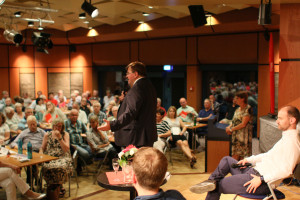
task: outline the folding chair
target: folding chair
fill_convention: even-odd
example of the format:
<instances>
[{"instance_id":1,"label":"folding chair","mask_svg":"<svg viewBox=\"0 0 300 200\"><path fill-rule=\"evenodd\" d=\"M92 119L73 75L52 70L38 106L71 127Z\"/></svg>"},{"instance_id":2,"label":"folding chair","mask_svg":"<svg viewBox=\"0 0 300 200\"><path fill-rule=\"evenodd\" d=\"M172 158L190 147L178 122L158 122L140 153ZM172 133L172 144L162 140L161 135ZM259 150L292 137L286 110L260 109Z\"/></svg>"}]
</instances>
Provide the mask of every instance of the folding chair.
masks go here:
<instances>
[{"instance_id":1,"label":"folding chair","mask_svg":"<svg viewBox=\"0 0 300 200\"><path fill-rule=\"evenodd\" d=\"M70 188L71 180L72 173L74 173L76 179L77 187L78 188L79 188L78 179L76 168L77 168L78 155L78 151L75 149L74 153L73 151L72 160L73 168L73 172L71 172L68 174L69 188L69 198L70 196L70 192L71 192Z\"/></svg>"},{"instance_id":2,"label":"folding chair","mask_svg":"<svg viewBox=\"0 0 300 200\"><path fill-rule=\"evenodd\" d=\"M104 151L106 152L104 157L102 158L94 158L94 161L99 161L97 165L97 167L95 171L96 176L95 174L94 178L94 185L96 182L97 178L101 171L101 169L106 160L108 156L108 151Z\"/></svg>"}]
</instances>

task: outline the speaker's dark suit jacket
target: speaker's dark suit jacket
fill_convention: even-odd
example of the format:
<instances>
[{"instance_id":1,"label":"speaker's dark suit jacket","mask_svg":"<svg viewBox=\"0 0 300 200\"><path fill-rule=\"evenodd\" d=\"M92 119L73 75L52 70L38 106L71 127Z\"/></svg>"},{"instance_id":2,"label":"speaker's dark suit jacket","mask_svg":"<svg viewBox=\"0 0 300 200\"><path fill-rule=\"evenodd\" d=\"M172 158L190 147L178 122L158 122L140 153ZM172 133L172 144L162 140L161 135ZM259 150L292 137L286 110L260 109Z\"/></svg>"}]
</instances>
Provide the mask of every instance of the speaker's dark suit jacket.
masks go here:
<instances>
[{"instance_id":1,"label":"speaker's dark suit jacket","mask_svg":"<svg viewBox=\"0 0 300 200\"><path fill-rule=\"evenodd\" d=\"M124 147L132 144L139 147L144 146L153 146L153 143L157 140L156 121L156 107L157 101L156 92L151 82L146 78L142 78L137 80L133 86L128 92L123 101L118 111L117 120L110 122L111 129L115 134L115 141L116 145Z\"/></svg>"}]
</instances>

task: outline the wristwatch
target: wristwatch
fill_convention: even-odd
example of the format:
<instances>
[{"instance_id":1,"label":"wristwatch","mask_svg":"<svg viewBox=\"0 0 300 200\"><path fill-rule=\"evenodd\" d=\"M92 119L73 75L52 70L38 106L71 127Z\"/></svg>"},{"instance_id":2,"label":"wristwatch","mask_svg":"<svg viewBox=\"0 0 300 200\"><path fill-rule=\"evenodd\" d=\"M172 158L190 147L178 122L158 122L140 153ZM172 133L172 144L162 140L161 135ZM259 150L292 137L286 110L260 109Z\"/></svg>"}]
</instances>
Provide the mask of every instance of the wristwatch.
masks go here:
<instances>
[{"instance_id":1,"label":"wristwatch","mask_svg":"<svg viewBox=\"0 0 300 200\"><path fill-rule=\"evenodd\" d=\"M265 183L264 177L262 176L260 176L260 179L262 183Z\"/></svg>"}]
</instances>

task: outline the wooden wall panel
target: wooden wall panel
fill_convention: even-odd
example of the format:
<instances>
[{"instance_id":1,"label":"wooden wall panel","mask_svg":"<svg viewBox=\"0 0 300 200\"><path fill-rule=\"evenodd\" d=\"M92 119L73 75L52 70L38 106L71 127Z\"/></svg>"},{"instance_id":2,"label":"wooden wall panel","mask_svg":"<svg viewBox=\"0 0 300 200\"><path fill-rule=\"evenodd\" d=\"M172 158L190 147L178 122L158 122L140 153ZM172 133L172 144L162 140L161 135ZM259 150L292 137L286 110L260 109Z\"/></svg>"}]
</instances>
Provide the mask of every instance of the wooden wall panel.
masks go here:
<instances>
[{"instance_id":1,"label":"wooden wall panel","mask_svg":"<svg viewBox=\"0 0 300 200\"><path fill-rule=\"evenodd\" d=\"M25 52L22 51L22 47L20 45L19 47L13 46L9 46L9 63L10 67L16 67L23 68L34 67L34 63L33 56L34 58L33 51L33 46L27 46L27 51Z\"/></svg>"},{"instance_id":2,"label":"wooden wall panel","mask_svg":"<svg viewBox=\"0 0 300 200\"><path fill-rule=\"evenodd\" d=\"M10 68L9 71L9 75L10 89L9 94L11 98L12 98L17 95L19 95L20 89L19 72L19 68Z\"/></svg>"},{"instance_id":3,"label":"wooden wall panel","mask_svg":"<svg viewBox=\"0 0 300 200\"><path fill-rule=\"evenodd\" d=\"M287 105L292 105L298 107L296 108L300 108L300 84L299 80L300 68L300 62L281 62L280 65L279 79L278 96L278 107L279 109L284 106Z\"/></svg>"},{"instance_id":4,"label":"wooden wall panel","mask_svg":"<svg viewBox=\"0 0 300 200\"><path fill-rule=\"evenodd\" d=\"M158 65L171 64L175 65L186 64L186 39L184 38L174 38L170 39L166 39L148 40L140 41L139 44L139 60L143 62L148 65Z\"/></svg>"},{"instance_id":5,"label":"wooden wall panel","mask_svg":"<svg viewBox=\"0 0 300 200\"><path fill-rule=\"evenodd\" d=\"M130 44L130 62L137 61L138 61L139 55L139 42L137 41L131 41Z\"/></svg>"},{"instance_id":6,"label":"wooden wall panel","mask_svg":"<svg viewBox=\"0 0 300 200\"><path fill-rule=\"evenodd\" d=\"M0 67L8 67L8 46L10 45L0 45Z\"/></svg>"},{"instance_id":7,"label":"wooden wall panel","mask_svg":"<svg viewBox=\"0 0 300 200\"><path fill-rule=\"evenodd\" d=\"M129 42L112 42L114 43L109 43L93 44L93 63L96 65L125 65L129 63L130 61L130 55L129 57L130 51L129 46Z\"/></svg>"},{"instance_id":8,"label":"wooden wall panel","mask_svg":"<svg viewBox=\"0 0 300 200\"><path fill-rule=\"evenodd\" d=\"M72 52L71 51L70 56L71 62L70 60L71 67L85 67L92 66L92 49L91 45L77 45L76 48L76 52Z\"/></svg>"},{"instance_id":9,"label":"wooden wall panel","mask_svg":"<svg viewBox=\"0 0 300 200\"><path fill-rule=\"evenodd\" d=\"M198 66L187 66L187 97L188 105L191 106L198 112L200 109L202 93L200 92L201 90L201 86L202 74L199 70L198 72Z\"/></svg>"},{"instance_id":10,"label":"wooden wall panel","mask_svg":"<svg viewBox=\"0 0 300 200\"><path fill-rule=\"evenodd\" d=\"M0 95L2 100L2 91L4 90L8 91L10 90L9 87L9 78L8 73L9 75L8 68L0 68L0 78L1 82L0 87ZM1 52L1 48L0 46L0 50Z\"/></svg>"},{"instance_id":11,"label":"wooden wall panel","mask_svg":"<svg viewBox=\"0 0 300 200\"><path fill-rule=\"evenodd\" d=\"M264 35L263 33L259 33L259 51L258 49L259 64L269 64L269 42L265 40ZM279 32L272 32L273 36L274 57L274 64L279 64Z\"/></svg>"},{"instance_id":12,"label":"wooden wall panel","mask_svg":"<svg viewBox=\"0 0 300 200\"><path fill-rule=\"evenodd\" d=\"M35 68L35 89L36 93L38 91L42 91L43 95L44 93L47 98L48 96L48 85L47 68Z\"/></svg>"},{"instance_id":13,"label":"wooden wall panel","mask_svg":"<svg viewBox=\"0 0 300 200\"><path fill-rule=\"evenodd\" d=\"M300 34L299 36L300 28L300 11L299 13L300 8L300 4L281 4L280 7L280 57L285 59L290 58L300 58Z\"/></svg>"},{"instance_id":14,"label":"wooden wall panel","mask_svg":"<svg viewBox=\"0 0 300 200\"><path fill-rule=\"evenodd\" d=\"M257 63L257 33L250 33L248 34L235 34L229 35L207 36L202 36L198 38L198 58L200 63L209 64L215 64L219 63L223 64L228 63L232 64L235 63Z\"/></svg>"},{"instance_id":15,"label":"wooden wall panel","mask_svg":"<svg viewBox=\"0 0 300 200\"><path fill-rule=\"evenodd\" d=\"M35 67L69 67L69 47L67 46L54 46L53 49L51 49L49 50L49 54L38 52L37 53L35 49Z\"/></svg>"},{"instance_id":16,"label":"wooden wall panel","mask_svg":"<svg viewBox=\"0 0 300 200\"><path fill-rule=\"evenodd\" d=\"M257 124L258 131L257 129L257 135L259 138L259 134L260 122L259 117L266 115L270 112L270 85L269 70L269 66L267 65L260 65L258 68L258 85L259 83L258 90L258 103Z\"/></svg>"},{"instance_id":17,"label":"wooden wall panel","mask_svg":"<svg viewBox=\"0 0 300 200\"><path fill-rule=\"evenodd\" d=\"M92 72L92 68L84 68L83 71L83 90L84 92L87 91L87 90L92 92L93 79Z\"/></svg>"},{"instance_id":18,"label":"wooden wall panel","mask_svg":"<svg viewBox=\"0 0 300 200\"><path fill-rule=\"evenodd\" d=\"M227 141L207 141L207 172L213 172L217 167L221 159L225 156L231 156L229 155L230 151L230 143Z\"/></svg>"},{"instance_id":19,"label":"wooden wall panel","mask_svg":"<svg viewBox=\"0 0 300 200\"><path fill-rule=\"evenodd\" d=\"M194 65L198 64L197 53L197 37L190 37L188 38L187 39L187 65Z\"/></svg>"}]
</instances>

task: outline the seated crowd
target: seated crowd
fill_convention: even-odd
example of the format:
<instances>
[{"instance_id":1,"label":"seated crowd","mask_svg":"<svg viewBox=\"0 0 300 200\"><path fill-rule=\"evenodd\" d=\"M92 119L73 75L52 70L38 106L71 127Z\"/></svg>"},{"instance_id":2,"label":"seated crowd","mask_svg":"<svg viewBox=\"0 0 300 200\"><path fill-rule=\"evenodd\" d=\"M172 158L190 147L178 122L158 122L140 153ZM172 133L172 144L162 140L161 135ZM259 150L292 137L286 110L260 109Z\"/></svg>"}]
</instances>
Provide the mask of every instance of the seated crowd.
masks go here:
<instances>
[{"instance_id":1,"label":"seated crowd","mask_svg":"<svg viewBox=\"0 0 300 200\"><path fill-rule=\"evenodd\" d=\"M112 121L117 118L118 109L123 96L113 95L109 89L106 94L102 101L95 89L92 95L88 92L79 95L79 91L75 90L71 95L71 100L67 100L61 89L56 96L53 92L48 94L48 100L41 91L37 92L38 97L32 101L26 93L23 98L14 98L17 102L13 105L7 91L2 92L3 98L0 102L0 145L9 144L11 148L17 148L20 139L25 149L30 140L34 151L60 158L42 165L42 171L44 178L48 185L47 190L48 195L53 191L58 191L62 197L65 192L63 184L73 169L71 156L76 150L79 156L76 168L77 174L81 173L83 167L92 163L94 158L104 158L107 152L109 166L112 170L112 159L117 157L121 147L114 145L114 133L110 131L101 131L97 129L105 120ZM135 180L134 185L140 196L135 199L149 199L143 197L143 193L159 198L172 196L170 199L185 199L178 191L163 191L159 189L167 169L168 163L164 155L167 149L178 146L189 160L190 167L193 168L197 161L193 147L193 138L191 129L187 129L187 125L193 125L195 121L206 125L211 117L222 123L228 125L225 131L228 135L232 135L232 157L241 163L250 161L242 160L251 156L253 120L253 108L248 99L254 99L255 93L249 94L257 89L255 84L243 87L243 83L233 84L232 88L224 83L219 87L212 83L211 88L212 94L204 100L202 109L198 113L193 107L189 106L185 97L178 100L181 106L177 109L172 105L167 110L161 106L161 100L157 98L156 124L158 137L152 148L141 148L136 155L138 159L133 159L133 168ZM36 199L43 198L42 194L32 192L24 182L26 186L15 184L24 195ZM198 137L207 134L207 127L201 127L196 130ZM145 177L152 180L152 176L157 176L154 183L144 182ZM3 184L7 193L16 192ZM27 183L31 182L29 169L27 171ZM38 173L38 168L33 166L33 173ZM16 182L14 174L9 181ZM154 170L153 167L160 167L161 171ZM194 190L198 193L198 185ZM11 169L9 173L15 174ZM15 170L12 166L7 167ZM197 141L196 147L200 145ZM1 183L5 179L0 179Z\"/></svg>"}]
</instances>

